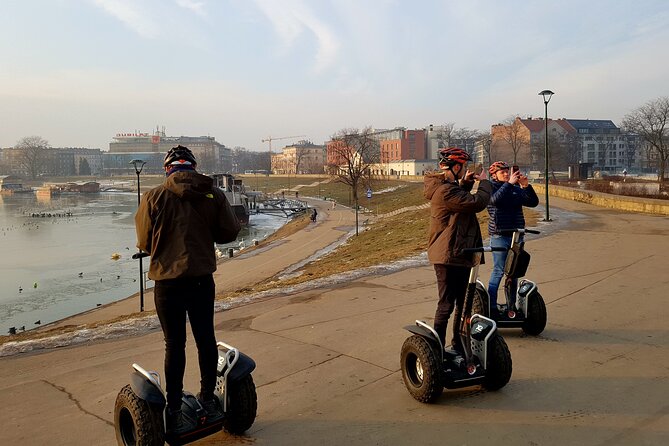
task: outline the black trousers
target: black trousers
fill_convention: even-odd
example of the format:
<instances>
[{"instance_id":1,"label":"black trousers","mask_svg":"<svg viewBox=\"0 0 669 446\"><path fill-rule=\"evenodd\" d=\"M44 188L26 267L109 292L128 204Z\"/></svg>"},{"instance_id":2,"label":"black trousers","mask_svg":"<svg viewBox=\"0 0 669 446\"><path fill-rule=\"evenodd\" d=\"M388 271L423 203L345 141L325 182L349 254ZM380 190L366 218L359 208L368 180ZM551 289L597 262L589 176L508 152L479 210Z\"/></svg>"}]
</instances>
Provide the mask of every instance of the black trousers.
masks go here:
<instances>
[{"instance_id":1,"label":"black trousers","mask_svg":"<svg viewBox=\"0 0 669 446\"><path fill-rule=\"evenodd\" d=\"M469 279L470 268L466 267L454 266L439 264L433 264L436 273L439 298L435 315L434 328L444 346L449 317L455 311L454 321L452 328L452 337L451 344L455 346L460 346L458 323L460 316Z\"/></svg>"},{"instance_id":2,"label":"black trousers","mask_svg":"<svg viewBox=\"0 0 669 446\"><path fill-rule=\"evenodd\" d=\"M185 350L186 342L186 315L190 321L191 328L197 347L201 381L200 393L204 399L210 398L215 390L218 353L214 331L214 308L215 286L212 274L198 277L173 279L156 281L154 291L155 306L165 338L165 380L168 408L180 409L186 360Z\"/></svg>"}]
</instances>

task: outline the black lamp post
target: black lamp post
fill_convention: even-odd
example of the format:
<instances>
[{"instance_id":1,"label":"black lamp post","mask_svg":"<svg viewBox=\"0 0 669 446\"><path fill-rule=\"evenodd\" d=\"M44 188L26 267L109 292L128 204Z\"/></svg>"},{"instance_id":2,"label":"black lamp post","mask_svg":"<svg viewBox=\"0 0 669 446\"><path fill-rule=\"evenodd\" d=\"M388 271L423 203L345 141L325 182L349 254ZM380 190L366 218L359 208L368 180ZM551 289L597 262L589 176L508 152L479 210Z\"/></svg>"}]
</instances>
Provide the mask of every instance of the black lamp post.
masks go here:
<instances>
[{"instance_id":1,"label":"black lamp post","mask_svg":"<svg viewBox=\"0 0 669 446\"><path fill-rule=\"evenodd\" d=\"M549 159L548 150L548 123L547 110L548 104L554 92L548 90L544 90L539 93L539 95L543 96L543 100L545 105L545 203L545 217L544 221L550 221L549 214L549 194L548 187L549 189L548 170Z\"/></svg>"},{"instance_id":2,"label":"black lamp post","mask_svg":"<svg viewBox=\"0 0 669 446\"><path fill-rule=\"evenodd\" d=\"M141 201L140 182L140 174L146 162L142 160L137 159L133 159L128 163L133 165L137 176L137 191L138 207ZM140 283L140 312L143 312L144 308L144 291L143 272L143 268L142 253L140 249L138 253L140 276L139 275Z\"/></svg>"}]
</instances>

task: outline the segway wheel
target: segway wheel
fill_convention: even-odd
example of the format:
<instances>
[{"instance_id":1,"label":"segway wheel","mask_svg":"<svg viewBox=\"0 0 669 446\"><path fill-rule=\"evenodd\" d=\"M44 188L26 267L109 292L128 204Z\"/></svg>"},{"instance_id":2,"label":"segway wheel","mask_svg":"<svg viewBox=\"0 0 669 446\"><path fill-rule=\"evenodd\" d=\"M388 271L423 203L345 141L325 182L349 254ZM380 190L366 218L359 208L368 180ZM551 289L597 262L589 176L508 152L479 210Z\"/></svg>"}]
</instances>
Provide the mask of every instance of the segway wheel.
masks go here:
<instances>
[{"instance_id":1,"label":"segway wheel","mask_svg":"<svg viewBox=\"0 0 669 446\"><path fill-rule=\"evenodd\" d=\"M415 400L425 403L432 403L443 393L443 385L441 379L441 365L433 350L426 340L420 336L415 335L406 339L402 347L401 354L401 367L403 380L407 389Z\"/></svg>"},{"instance_id":2,"label":"segway wheel","mask_svg":"<svg viewBox=\"0 0 669 446\"><path fill-rule=\"evenodd\" d=\"M487 366L483 386L489 390L497 390L505 386L510 379L512 372L512 361L510 352L506 343L500 334L496 334L488 341Z\"/></svg>"},{"instance_id":3,"label":"segway wheel","mask_svg":"<svg viewBox=\"0 0 669 446\"><path fill-rule=\"evenodd\" d=\"M528 315L522 327L523 330L526 334L534 336L538 335L543 332L547 322L547 313L545 303L542 296L537 292L536 292L529 296L528 307Z\"/></svg>"},{"instance_id":4,"label":"segway wheel","mask_svg":"<svg viewBox=\"0 0 669 446\"><path fill-rule=\"evenodd\" d=\"M117 442L119 446L160 446L164 445L162 411L138 397L132 390L130 385L126 385L120 392L116 399L114 411L114 420L116 431Z\"/></svg>"},{"instance_id":5,"label":"segway wheel","mask_svg":"<svg viewBox=\"0 0 669 446\"><path fill-rule=\"evenodd\" d=\"M255 384L250 374L235 382L228 385L228 405L223 424L225 430L230 433L238 435L243 433L251 427L255 420L257 412L257 397Z\"/></svg>"},{"instance_id":6,"label":"segway wheel","mask_svg":"<svg viewBox=\"0 0 669 446\"><path fill-rule=\"evenodd\" d=\"M486 317L490 317L488 309L488 301L486 296L477 288L475 292L474 297L472 303L472 314L479 314Z\"/></svg>"}]
</instances>

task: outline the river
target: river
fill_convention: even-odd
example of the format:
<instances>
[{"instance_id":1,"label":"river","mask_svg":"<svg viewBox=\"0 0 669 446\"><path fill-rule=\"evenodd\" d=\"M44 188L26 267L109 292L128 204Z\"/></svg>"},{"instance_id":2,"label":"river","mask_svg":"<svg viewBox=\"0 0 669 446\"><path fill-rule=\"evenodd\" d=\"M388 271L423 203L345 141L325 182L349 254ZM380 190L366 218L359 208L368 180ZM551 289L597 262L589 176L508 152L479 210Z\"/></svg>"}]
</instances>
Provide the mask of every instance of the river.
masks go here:
<instances>
[{"instance_id":1,"label":"river","mask_svg":"<svg viewBox=\"0 0 669 446\"><path fill-rule=\"evenodd\" d=\"M125 298L137 292L139 284L138 261L130 259L135 247L134 215L137 205L136 193L111 193L58 195L46 200L31 194L0 195L0 323L0 334L7 334L10 327L29 329ZM240 232L238 240L244 239L247 246L252 239L261 240L284 224L287 219L259 214L251 216L250 224ZM226 246L238 246L238 241Z\"/></svg>"}]
</instances>

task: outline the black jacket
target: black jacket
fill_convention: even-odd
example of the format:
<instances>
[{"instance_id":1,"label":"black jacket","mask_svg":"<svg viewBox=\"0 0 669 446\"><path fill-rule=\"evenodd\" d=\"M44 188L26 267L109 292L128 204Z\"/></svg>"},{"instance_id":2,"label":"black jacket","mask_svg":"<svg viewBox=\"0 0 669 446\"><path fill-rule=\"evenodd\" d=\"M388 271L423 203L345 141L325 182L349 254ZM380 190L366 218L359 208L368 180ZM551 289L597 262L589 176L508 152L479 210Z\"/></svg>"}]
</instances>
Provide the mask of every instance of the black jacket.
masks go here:
<instances>
[{"instance_id":1,"label":"black jacket","mask_svg":"<svg viewBox=\"0 0 669 446\"><path fill-rule=\"evenodd\" d=\"M525 222L522 207L536 207L539 202L537 195L530 184L525 188L506 182L501 182L492 180L492 191L490 202L487 207L490 217L488 227L490 235L496 234L500 231L522 228L525 228Z\"/></svg>"}]
</instances>

